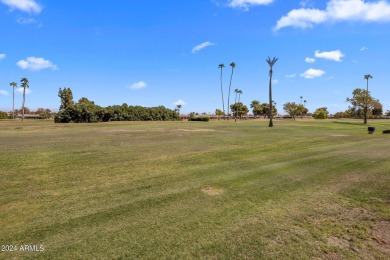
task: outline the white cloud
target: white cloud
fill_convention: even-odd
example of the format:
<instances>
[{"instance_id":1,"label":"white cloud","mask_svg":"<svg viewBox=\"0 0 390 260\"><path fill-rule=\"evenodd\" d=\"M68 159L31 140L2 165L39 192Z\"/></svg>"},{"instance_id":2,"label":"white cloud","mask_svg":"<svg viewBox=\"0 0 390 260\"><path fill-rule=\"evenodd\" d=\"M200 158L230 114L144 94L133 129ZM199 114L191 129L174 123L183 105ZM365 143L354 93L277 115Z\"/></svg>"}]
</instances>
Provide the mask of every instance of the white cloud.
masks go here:
<instances>
[{"instance_id":1,"label":"white cloud","mask_svg":"<svg viewBox=\"0 0 390 260\"><path fill-rule=\"evenodd\" d=\"M305 62L309 63L313 63L317 60L313 58L307 57L306 59L305 57Z\"/></svg>"},{"instance_id":2,"label":"white cloud","mask_svg":"<svg viewBox=\"0 0 390 260\"><path fill-rule=\"evenodd\" d=\"M16 93L23 94L23 88L21 87L17 88L15 90ZM26 95L32 93L32 91L28 88L26 88L25 93Z\"/></svg>"},{"instance_id":3,"label":"white cloud","mask_svg":"<svg viewBox=\"0 0 390 260\"><path fill-rule=\"evenodd\" d=\"M330 0L327 4L326 10L322 10L313 8L306 8L292 9L289 13L278 20L274 29L278 30L284 27L312 28L314 25L327 22L353 21L376 22L386 22L390 21L390 4L384 0L379 0L375 2L367 2L363 0Z\"/></svg>"},{"instance_id":4,"label":"white cloud","mask_svg":"<svg viewBox=\"0 0 390 260\"><path fill-rule=\"evenodd\" d=\"M228 6L235 8L243 8L244 10L248 10L249 8L249 6L260 5L266 5L270 4L274 2L274 0L231 0L228 4Z\"/></svg>"},{"instance_id":5,"label":"white cloud","mask_svg":"<svg viewBox=\"0 0 390 260\"><path fill-rule=\"evenodd\" d=\"M277 79L273 79L272 82L273 85L275 85L279 83L279 80Z\"/></svg>"},{"instance_id":6,"label":"white cloud","mask_svg":"<svg viewBox=\"0 0 390 260\"><path fill-rule=\"evenodd\" d=\"M317 50L315 52L315 57L340 62L342 61L341 59L345 56L340 50L336 50L327 52L321 52Z\"/></svg>"},{"instance_id":7,"label":"white cloud","mask_svg":"<svg viewBox=\"0 0 390 260\"><path fill-rule=\"evenodd\" d=\"M21 60L17 62L17 66L18 66L22 69L27 69L33 71L38 71L43 69L47 69L58 70L57 66L50 61L43 58L31 57L29 57L25 60Z\"/></svg>"},{"instance_id":8,"label":"white cloud","mask_svg":"<svg viewBox=\"0 0 390 260\"><path fill-rule=\"evenodd\" d=\"M289 74L284 76L287 78L295 78L296 76L296 74Z\"/></svg>"},{"instance_id":9,"label":"white cloud","mask_svg":"<svg viewBox=\"0 0 390 260\"><path fill-rule=\"evenodd\" d=\"M192 48L192 53L195 53L207 47L215 45L216 44L208 41L207 41Z\"/></svg>"},{"instance_id":10,"label":"white cloud","mask_svg":"<svg viewBox=\"0 0 390 260\"><path fill-rule=\"evenodd\" d=\"M183 105L182 106L187 104L182 100L180 99L178 100L174 103L175 106L179 105Z\"/></svg>"},{"instance_id":11,"label":"white cloud","mask_svg":"<svg viewBox=\"0 0 390 260\"><path fill-rule=\"evenodd\" d=\"M3 90L0 90L0 96L8 96L8 92Z\"/></svg>"},{"instance_id":12,"label":"white cloud","mask_svg":"<svg viewBox=\"0 0 390 260\"><path fill-rule=\"evenodd\" d=\"M308 79L313 79L317 77L320 77L325 74L325 71L318 69L314 69L312 68L305 71L305 72L300 75L302 77Z\"/></svg>"},{"instance_id":13,"label":"white cloud","mask_svg":"<svg viewBox=\"0 0 390 260\"><path fill-rule=\"evenodd\" d=\"M6 56L6 54L1 54L0 52L0 60L4 59Z\"/></svg>"},{"instance_id":14,"label":"white cloud","mask_svg":"<svg viewBox=\"0 0 390 260\"><path fill-rule=\"evenodd\" d=\"M360 48L360 51L364 51L368 50L368 48L364 46Z\"/></svg>"},{"instance_id":15,"label":"white cloud","mask_svg":"<svg viewBox=\"0 0 390 260\"><path fill-rule=\"evenodd\" d=\"M0 2L8 6L11 10L13 9L17 9L24 12L31 13L40 13L42 10L42 6L38 4L35 0L0 0Z\"/></svg>"},{"instance_id":16,"label":"white cloud","mask_svg":"<svg viewBox=\"0 0 390 260\"><path fill-rule=\"evenodd\" d=\"M141 81L137 82L136 82L132 84L132 85L127 88L129 88L133 90L138 90L144 88L148 87L147 86L147 84L145 82Z\"/></svg>"}]
</instances>

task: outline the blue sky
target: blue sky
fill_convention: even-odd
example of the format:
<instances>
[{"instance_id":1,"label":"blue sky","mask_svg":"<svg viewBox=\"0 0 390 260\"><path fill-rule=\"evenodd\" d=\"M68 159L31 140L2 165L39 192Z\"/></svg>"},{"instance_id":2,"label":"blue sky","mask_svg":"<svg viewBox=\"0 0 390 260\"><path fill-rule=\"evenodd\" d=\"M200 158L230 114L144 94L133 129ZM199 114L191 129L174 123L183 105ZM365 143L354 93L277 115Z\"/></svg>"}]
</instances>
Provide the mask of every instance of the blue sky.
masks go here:
<instances>
[{"instance_id":1,"label":"blue sky","mask_svg":"<svg viewBox=\"0 0 390 260\"><path fill-rule=\"evenodd\" d=\"M85 96L99 105L104 106L126 103L130 105L155 106L162 105L173 109L176 103L182 103L182 112L214 112L216 108L222 108L218 63L224 63L223 77L224 93L226 102L231 69L229 65L233 60L236 64L232 84L231 101L234 97L233 90L237 88L243 91L241 99L248 106L253 99L268 102L268 65L265 60L268 56L280 58L274 68L273 96L279 112L283 113L282 104L289 101L300 102L300 96L304 97L311 112L320 107L326 106L330 112L344 111L348 106L344 99L351 96L353 88L365 88L364 73L374 75L369 84L371 94L382 102L385 111L390 109L390 75L389 70L390 50L390 1L384 0L297 0L139 0L91 1L69 0L65 1L43 0L0 0L0 110L9 112L12 108L12 89L8 84L13 81L19 83L22 76L30 80L30 92L26 98L26 106L33 110L42 107L56 111L59 107L58 88L71 87L75 101ZM15 107L21 107L22 96L18 89L15 98Z\"/></svg>"}]
</instances>

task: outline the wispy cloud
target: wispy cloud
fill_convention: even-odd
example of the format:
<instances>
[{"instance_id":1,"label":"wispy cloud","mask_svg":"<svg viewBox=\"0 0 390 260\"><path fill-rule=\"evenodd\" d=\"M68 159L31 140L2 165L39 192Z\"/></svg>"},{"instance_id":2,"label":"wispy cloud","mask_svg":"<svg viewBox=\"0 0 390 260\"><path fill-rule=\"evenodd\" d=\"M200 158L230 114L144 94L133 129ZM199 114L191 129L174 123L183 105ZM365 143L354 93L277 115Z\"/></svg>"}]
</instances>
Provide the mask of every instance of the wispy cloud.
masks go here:
<instances>
[{"instance_id":1,"label":"wispy cloud","mask_svg":"<svg viewBox=\"0 0 390 260\"><path fill-rule=\"evenodd\" d=\"M179 105L183 105L181 106L186 105L186 103L185 101L184 103L184 101L180 99L178 100L174 103L175 106Z\"/></svg>"},{"instance_id":2,"label":"wispy cloud","mask_svg":"<svg viewBox=\"0 0 390 260\"><path fill-rule=\"evenodd\" d=\"M8 96L9 93L8 92L4 90L0 90L0 96Z\"/></svg>"},{"instance_id":3,"label":"wispy cloud","mask_svg":"<svg viewBox=\"0 0 390 260\"><path fill-rule=\"evenodd\" d=\"M376 22L390 22L390 4L384 0L380 0L373 2L367 2L363 0L330 0L327 4L326 10L322 10L313 8L306 8L292 9L289 13L278 20L274 29L278 30L285 27L310 28L314 27L314 25L329 22L353 21Z\"/></svg>"},{"instance_id":4,"label":"wispy cloud","mask_svg":"<svg viewBox=\"0 0 390 260\"><path fill-rule=\"evenodd\" d=\"M132 90L137 90L142 89L147 87L147 84L143 81L138 81L140 82L136 82L129 86L128 88Z\"/></svg>"},{"instance_id":5,"label":"wispy cloud","mask_svg":"<svg viewBox=\"0 0 390 260\"><path fill-rule=\"evenodd\" d=\"M313 63L317 60L313 58L307 57L306 59L305 57L305 62L309 63Z\"/></svg>"},{"instance_id":6,"label":"wispy cloud","mask_svg":"<svg viewBox=\"0 0 390 260\"><path fill-rule=\"evenodd\" d=\"M340 50L336 50L327 52L321 52L318 50L316 50L315 53L315 57L319 58L328 59L326 60L331 60L339 62L341 62L343 57L345 56Z\"/></svg>"},{"instance_id":7,"label":"wispy cloud","mask_svg":"<svg viewBox=\"0 0 390 260\"><path fill-rule=\"evenodd\" d=\"M21 87L17 88L15 90L16 93L23 94L23 88ZM27 95L33 92L28 88L26 88L25 93Z\"/></svg>"},{"instance_id":8,"label":"wispy cloud","mask_svg":"<svg viewBox=\"0 0 390 260\"><path fill-rule=\"evenodd\" d=\"M4 59L6 56L6 54L1 54L0 52L0 60Z\"/></svg>"},{"instance_id":9,"label":"wispy cloud","mask_svg":"<svg viewBox=\"0 0 390 260\"><path fill-rule=\"evenodd\" d=\"M33 18L29 17L30 18L20 17L15 21L18 23L23 25L28 24L34 24L38 22Z\"/></svg>"},{"instance_id":10,"label":"wispy cloud","mask_svg":"<svg viewBox=\"0 0 390 260\"><path fill-rule=\"evenodd\" d=\"M231 1L227 5L233 8L241 8L245 10L248 10L250 6L261 5L266 5L270 4L274 2L274 0L229 0Z\"/></svg>"},{"instance_id":11,"label":"wispy cloud","mask_svg":"<svg viewBox=\"0 0 390 260\"><path fill-rule=\"evenodd\" d=\"M289 74L284 76L287 78L294 78L298 75L294 74Z\"/></svg>"},{"instance_id":12,"label":"wispy cloud","mask_svg":"<svg viewBox=\"0 0 390 260\"><path fill-rule=\"evenodd\" d=\"M360 48L360 51L364 51L368 50L368 48L364 46Z\"/></svg>"},{"instance_id":13,"label":"wispy cloud","mask_svg":"<svg viewBox=\"0 0 390 260\"><path fill-rule=\"evenodd\" d=\"M207 41L205 42L200 44L192 48L192 53L195 53L207 47L215 45L216 44L211 42Z\"/></svg>"},{"instance_id":14,"label":"wispy cloud","mask_svg":"<svg viewBox=\"0 0 390 260\"><path fill-rule=\"evenodd\" d=\"M58 67L50 61L43 58L31 57L29 57L25 60L21 60L17 62L17 66L21 68L22 69L27 69L33 71L39 71L43 69L47 69L58 70Z\"/></svg>"},{"instance_id":15,"label":"wispy cloud","mask_svg":"<svg viewBox=\"0 0 390 260\"><path fill-rule=\"evenodd\" d=\"M305 71L305 72L300 75L302 77L308 79L312 79L323 76L325 73L325 71L318 69L314 69L312 68Z\"/></svg>"},{"instance_id":16,"label":"wispy cloud","mask_svg":"<svg viewBox=\"0 0 390 260\"><path fill-rule=\"evenodd\" d=\"M19 10L23 12L30 13L40 13L42 10L42 6L38 4L35 0L0 0L0 2L8 6L11 10L15 9Z\"/></svg>"}]
</instances>

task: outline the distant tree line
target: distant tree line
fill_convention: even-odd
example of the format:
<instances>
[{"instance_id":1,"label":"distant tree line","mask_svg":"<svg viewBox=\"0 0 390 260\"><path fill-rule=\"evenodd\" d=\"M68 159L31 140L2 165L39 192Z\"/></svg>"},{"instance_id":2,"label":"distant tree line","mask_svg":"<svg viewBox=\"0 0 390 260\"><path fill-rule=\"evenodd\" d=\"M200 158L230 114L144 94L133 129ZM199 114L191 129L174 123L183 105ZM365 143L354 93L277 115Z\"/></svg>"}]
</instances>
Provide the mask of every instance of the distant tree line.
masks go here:
<instances>
[{"instance_id":1,"label":"distant tree line","mask_svg":"<svg viewBox=\"0 0 390 260\"><path fill-rule=\"evenodd\" d=\"M97 105L93 102L84 97L80 99L76 104L73 100L73 95L70 88L61 89L60 87L58 94L61 100L61 103L59 111L55 117L55 122L58 123L71 123L69 122L80 123L108 122L111 121L169 121L180 120L178 113L173 110L165 108L164 106L153 107L149 108L140 106L130 106L126 104L103 107Z\"/></svg>"}]
</instances>

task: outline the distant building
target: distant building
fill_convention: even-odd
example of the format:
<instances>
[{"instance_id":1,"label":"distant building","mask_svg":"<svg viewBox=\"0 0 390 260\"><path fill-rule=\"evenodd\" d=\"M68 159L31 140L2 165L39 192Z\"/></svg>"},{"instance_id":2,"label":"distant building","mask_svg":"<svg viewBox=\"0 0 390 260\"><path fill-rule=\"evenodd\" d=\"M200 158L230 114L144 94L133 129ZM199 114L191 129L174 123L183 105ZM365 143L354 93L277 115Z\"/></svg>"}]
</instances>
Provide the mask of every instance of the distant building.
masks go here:
<instances>
[{"instance_id":1,"label":"distant building","mask_svg":"<svg viewBox=\"0 0 390 260\"><path fill-rule=\"evenodd\" d=\"M24 118L27 119L42 119L41 115L37 114L24 114ZM20 119L22 118L22 114L18 114L14 117L16 118L20 118Z\"/></svg>"}]
</instances>

